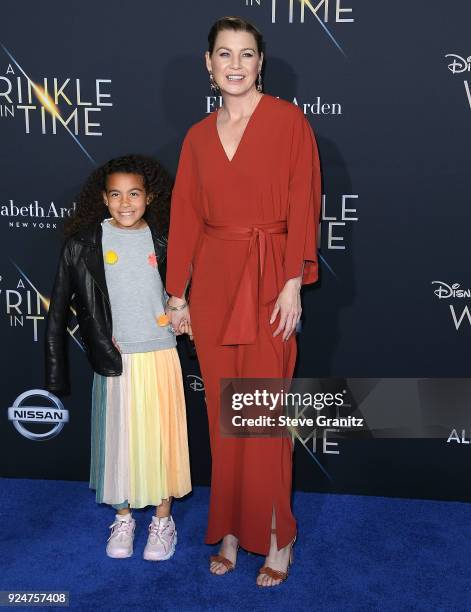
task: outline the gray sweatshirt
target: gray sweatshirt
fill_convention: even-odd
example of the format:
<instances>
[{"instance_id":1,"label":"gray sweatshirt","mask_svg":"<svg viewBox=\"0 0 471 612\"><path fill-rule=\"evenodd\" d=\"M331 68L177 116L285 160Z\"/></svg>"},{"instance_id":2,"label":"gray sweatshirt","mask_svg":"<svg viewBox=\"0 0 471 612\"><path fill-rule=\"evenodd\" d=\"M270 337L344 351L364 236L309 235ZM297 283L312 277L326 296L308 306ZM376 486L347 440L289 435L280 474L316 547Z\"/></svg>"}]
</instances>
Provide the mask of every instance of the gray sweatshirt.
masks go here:
<instances>
[{"instance_id":1,"label":"gray sweatshirt","mask_svg":"<svg viewBox=\"0 0 471 612\"><path fill-rule=\"evenodd\" d=\"M110 299L113 323L113 335L122 353L141 353L176 347L175 335L171 332L169 324L162 326L158 324L158 317L165 314L166 294L158 271L152 236L149 227L136 230L121 229L113 226L108 218L102 223L103 231L102 243L106 281Z\"/></svg>"}]
</instances>

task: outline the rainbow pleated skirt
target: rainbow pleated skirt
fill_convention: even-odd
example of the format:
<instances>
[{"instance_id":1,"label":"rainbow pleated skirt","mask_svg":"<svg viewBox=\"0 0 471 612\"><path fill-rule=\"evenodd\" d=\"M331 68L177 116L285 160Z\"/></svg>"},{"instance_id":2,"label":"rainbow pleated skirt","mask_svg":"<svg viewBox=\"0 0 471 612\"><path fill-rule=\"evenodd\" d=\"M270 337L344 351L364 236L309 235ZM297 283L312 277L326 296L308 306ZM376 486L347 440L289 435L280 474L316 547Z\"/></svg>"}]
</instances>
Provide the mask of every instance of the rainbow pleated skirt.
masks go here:
<instances>
[{"instance_id":1,"label":"rainbow pleated skirt","mask_svg":"<svg viewBox=\"0 0 471 612\"><path fill-rule=\"evenodd\" d=\"M153 352L130 354L123 354L123 374L117 377L94 376L92 396L92 425L90 487L95 490L97 502L122 507L142 508L151 505L156 506L170 497L182 497L191 491L185 403L180 362L176 348L171 348Z\"/></svg>"}]
</instances>

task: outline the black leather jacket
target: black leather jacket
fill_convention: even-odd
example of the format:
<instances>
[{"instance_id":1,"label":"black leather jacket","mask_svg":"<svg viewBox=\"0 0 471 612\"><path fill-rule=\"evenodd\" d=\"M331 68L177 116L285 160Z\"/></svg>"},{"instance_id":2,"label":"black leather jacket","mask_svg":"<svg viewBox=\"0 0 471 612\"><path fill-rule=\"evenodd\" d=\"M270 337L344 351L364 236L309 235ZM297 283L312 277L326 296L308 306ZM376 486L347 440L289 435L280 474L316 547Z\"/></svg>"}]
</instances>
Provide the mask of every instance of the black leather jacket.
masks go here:
<instances>
[{"instance_id":1,"label":"black leather jacket","mask_svg":"<svg viewBox=\"0 0 471 612\"><path fill-rule=\"evenodd\" d=\"M122 360L120 352L114 345L112 339L112 322L111 309L105 276L102 242L102 231L101 224L97 224L67 239L63 246L52 293L46 328L46 389L56 393L67 393L70 389L69 375L67 359L67 326L72 298L79 326L81 337L89 360L94 371L104 376L119 376L122 372ZM165 287L167 237L151 229L159 272Z\"/></svg>"}]
</instances>

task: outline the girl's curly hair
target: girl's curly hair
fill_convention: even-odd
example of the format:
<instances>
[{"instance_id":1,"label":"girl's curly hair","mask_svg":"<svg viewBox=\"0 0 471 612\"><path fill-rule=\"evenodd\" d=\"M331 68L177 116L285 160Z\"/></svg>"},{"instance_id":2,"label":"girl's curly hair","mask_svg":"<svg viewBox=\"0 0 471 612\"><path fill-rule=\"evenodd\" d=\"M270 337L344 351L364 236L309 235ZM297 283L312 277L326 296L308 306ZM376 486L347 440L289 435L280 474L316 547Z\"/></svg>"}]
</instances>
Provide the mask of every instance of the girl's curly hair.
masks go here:
<instances>
[{"instance_id":1,"label":"girl's curly hair","mask_svg":"<svg viewBox=\"0 0 471 612\"><path fill-rule=\"evenodd\" d=\"M146 208L144 219L160 233L167 233L169 225L170 202L173 183L168 173L157 160L151 157L142 155L127 155L109 161L94 171L86 181L77 199L75 214L65 223L64 232L66 239L82 230L102 221L105 217L109 216L108 210L103 200L103 193L106 189L106 185L108 176L115 173L130 173L142 176L146 193L154 195L152 201Z\"/></svg>"}]
</instances>

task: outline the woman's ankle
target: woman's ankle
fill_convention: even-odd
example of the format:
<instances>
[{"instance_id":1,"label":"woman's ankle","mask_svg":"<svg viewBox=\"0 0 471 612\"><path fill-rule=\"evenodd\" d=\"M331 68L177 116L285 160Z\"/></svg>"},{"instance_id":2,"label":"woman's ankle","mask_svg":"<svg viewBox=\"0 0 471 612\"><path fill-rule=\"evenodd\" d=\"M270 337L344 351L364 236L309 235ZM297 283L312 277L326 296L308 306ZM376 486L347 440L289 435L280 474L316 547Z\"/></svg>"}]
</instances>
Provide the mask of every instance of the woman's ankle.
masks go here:
<instances>
[{"instance_id":1,"label":"woman's ankle","mask_svg":"<svg viewBox=\"0 0 471 612\"><path fill-rule=\"evenodd\" d=\"M237 550L239 546L239 543L238 538L231 534L226 534L228 535L224 536L221 542L221 548L231 548Z\"/></svg>"}]
</instances>

